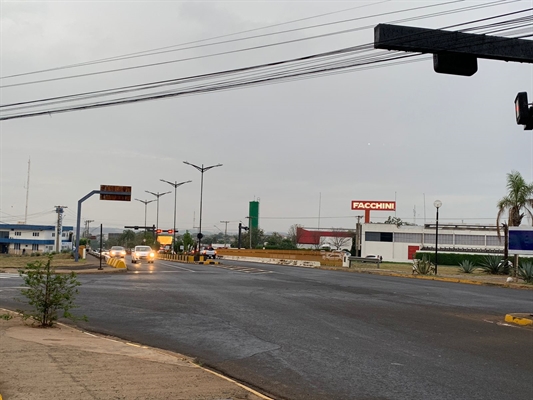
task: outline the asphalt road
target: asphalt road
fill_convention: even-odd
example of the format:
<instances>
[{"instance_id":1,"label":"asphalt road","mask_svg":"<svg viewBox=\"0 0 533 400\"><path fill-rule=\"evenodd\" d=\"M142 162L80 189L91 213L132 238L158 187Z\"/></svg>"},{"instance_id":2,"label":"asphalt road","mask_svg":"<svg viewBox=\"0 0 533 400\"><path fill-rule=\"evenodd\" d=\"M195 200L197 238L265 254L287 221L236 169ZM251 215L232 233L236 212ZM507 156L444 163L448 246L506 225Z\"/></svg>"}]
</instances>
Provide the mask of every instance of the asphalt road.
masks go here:
<instances>
[{"instance_id":1,"label":"asphalt road","mask_svg":"<svg viewBox=\"0 0 533 400\"><path fill-rule=\"evenodd\" d=\"M89 316L89 322L78 325L95 331L193 356L208 365L282 399L484 399L532 399L533 393L533 330L502 324L506 312L533 312L533 291L469 285L292 267L226 261L220 266L181 264L163 261L152 264L130 264L128 274L80 275L79 313ZM0 280L0 307L21 308L12 299L19 283L16 278Z\"/></svg>"}]
</instances>

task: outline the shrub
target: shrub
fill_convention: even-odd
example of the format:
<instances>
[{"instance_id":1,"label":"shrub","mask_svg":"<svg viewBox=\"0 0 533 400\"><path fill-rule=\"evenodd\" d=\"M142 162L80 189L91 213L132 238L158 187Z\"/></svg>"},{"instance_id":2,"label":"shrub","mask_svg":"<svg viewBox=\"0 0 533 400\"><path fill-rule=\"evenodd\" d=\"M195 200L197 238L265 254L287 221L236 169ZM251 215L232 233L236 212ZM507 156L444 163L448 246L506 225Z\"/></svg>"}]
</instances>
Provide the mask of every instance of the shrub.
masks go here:
<instances>
[{"instance_id":1,"label":"shrub","mask_svg":"<svg viewBox=\"0 0 533 400\"><path fill-rule=\"evenodd\" d=\"M427 275L432 272L434 273L435 272L435 268L433 264L425 257L421 258L423 259L417 259L413 260L413 273L417 273L421 275Z\"/></svg>"},{"instance_id":2,"label":"shrub","mask_svg":"<svg viewBox=\"0 0 533 400\"><path fill-rule=\"evenodd\" d=\"M459 263L459 271L463 273L471 273L477 268L473 262L469 260L464 260Z\"/></svg>"},{"instance_id":3,"label":"shrub","mask_svg":"<svg viewBox=\"0 0 533 400\"><path fill-rule=\"evenodd\" d=\"M71 314L70 310L77 307L73 303L75 296L78 292L77 286L81 286L74 272L67 274L56 274L54 269L51 265L53 257L49 256L45 264L40 259L27 264L27 268L19 270L19 274L23 279L25 288L20 291L28 300L28 304L34 308L30 311L19 310L25 319L30 318L38 322L41 326L46 327L52 326L58 318L58 311L63 310L62 317L68 318L73 320L80 319L87 320L85 316L78 318Z\"/></svg>"},{"instance_id":4,"label":"shrub","mask_svg":"<svg viewBox=\"0 0 533 400\"><path fill-rule=\"evenodd\" d=\"M533 263L529 261L527 261L522 263L518 266L518 270L517 272L519 277L525 281L527 283L533 283Z\"/></svg>"},{"instance_id":5,"label":"shrub","mask_svg":"<svg viewBox=\"0 0 533 400\"><path fill-rule=\"evenodd\" d=\"M491 274L509 274L509 262L501 259L501 257L497 256L484 256L483 260L481 263L481 267L484 272Z\"/></svg>"}]
</instances>

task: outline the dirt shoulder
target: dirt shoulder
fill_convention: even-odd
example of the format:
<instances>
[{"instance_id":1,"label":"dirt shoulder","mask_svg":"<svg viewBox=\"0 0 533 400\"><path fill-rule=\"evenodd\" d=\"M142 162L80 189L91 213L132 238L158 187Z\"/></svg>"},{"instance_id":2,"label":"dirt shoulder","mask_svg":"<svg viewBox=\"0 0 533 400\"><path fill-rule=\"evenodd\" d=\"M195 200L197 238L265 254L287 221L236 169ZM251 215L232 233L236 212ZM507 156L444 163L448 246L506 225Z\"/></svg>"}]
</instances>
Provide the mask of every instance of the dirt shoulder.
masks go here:
<instances>
[{"instance_id":1,"label":"dirt shoulder","mask_svg":"<svg viewBox=\"0 0 533 400\"><path fill-rule=\"evenodd\" d=\"M208 371L195 364L191 359L179 354L126 342L116 338L91 334L63 325L46 329L33 327L24 322L17 314L11 319L0 318L0 358L2 362L2 373L0 377L0 396L3 400L78 399L184 399L213 400L218 399L251 400L268 399L268 397L255 393L224 377ZM0 310L0 315L7 315L7 310Z\"/></svg>"}]
</instances>

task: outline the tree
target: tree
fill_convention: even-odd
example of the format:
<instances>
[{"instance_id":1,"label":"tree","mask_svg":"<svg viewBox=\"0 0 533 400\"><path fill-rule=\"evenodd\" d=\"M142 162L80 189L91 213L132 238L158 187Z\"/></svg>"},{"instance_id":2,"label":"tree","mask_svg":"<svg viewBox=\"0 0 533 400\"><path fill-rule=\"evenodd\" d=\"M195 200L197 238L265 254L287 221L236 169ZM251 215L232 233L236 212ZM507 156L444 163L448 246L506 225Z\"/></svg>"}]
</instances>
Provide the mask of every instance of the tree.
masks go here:
<instances>
[{"instance_id":1,"label":"tree","mask_svg":"<svg viewBox=\"0 0 533 400\"><path fill-rule=\"evenodd\" d=\"M522 220L526 213L533 218L533 215L530 209L533 207L533 184L528 184L518 171L513 171L507 174L507 185L508 192L506 196L499 200L497 204L498 211L496 223L498 231L498 235L500 235L500 220L505 213L508 212L508 226L520 226Z\"/></svg>"},{"instance_id":2,"label":"tree","mask_svg":"<svg viewBox=\"0 0 533 400\"><path fill-rule=\"evenodd\" d=\"M522 220L526 213L533 218L533 215L530 209L533 205L533 184L528 184L518 171L513 171L507 174L507 188L508 192L497 204L498 212L496 222L498 237L501 239L500 220L505 213L508 212L508 219L506 224L502 223L505 235L504 252L504 259L508 260L508 239L507 232L509 226L520 226ZM516 270L517 266L514 266L516 275Z\"/></svg>"},{"instance_id":3,"label":"tree","mask_svg":"<svg viewBox=\"0 0 533 400\"><path fill-rule=\"evenodd\" d=\"M19 274L23 279L25 288L20 291L28 300L28 304L33 307L33 311L22 311L23 318L31 318L39 323L43 327L51 327L58 320L58 311L63 310L62 317L74 320L79 319L88 320L85 316L78 318L71 314L70 310L76 307L73 302L78 291L77 287L81 285L74 272L67 274L56 274L55 269L51 265L53 257L49 256L46 264L39 260L27 264L27 268L19 270Z\"/></svg>"},{"instance_id":4,"label":"tree","mask_svg":"<svg viewBox=\"0 0 533 400\"><path fill-rule=\"evenodd\" d=\"M403 225L407 225L406 223L401 220L401 218L390 216L389 216L387 220L383 223L388 224L393 224L399 227Z\"/></svg>"},{"instance_id":5,"label":"tree","mask_svg":"<svg viewBox=\"0 0 533 400\"><path fill-rule=\"evenodd\" d=\"M183 236L183 241L184 251L187 252L191 250L194 244L194 241L191 235L188 230L187 230Z\"/></svg>"},{"instance_id":6,"label":"tree","mask_svg":"<svg viewBox=\"0 0 533 400\"><path fill-rule=\"evenodd\" d=\"M333 247L338 250L342 249L341 248L349 243L351 239L351 237L341 236L333 236L328 239L328 243ZM334 232L344 232L346 231L342 229L332 228L333 233Z\"/></svg>"},{"instance_id":7,"label":"tree","mask_svg":"<svg viewBox=\"0 0 533 400\"><path fill-rule=\"evenodd\" d=\"M121 236L120 240L124 247L130 248L135 247L135 242L136 236L134 231L130 230L124 230Z\"/></svg>"},{"instance_id":8,"label":"tree","mask_svg":"<svg viewBox=\"0 0 533 400\"><path fill-rule=\"evenodd\" d=\"M298 243L301 236L301 231L302 230L297 228L302 228L302 226L298 224L294 224L289 228L288 235L288 239L296 246L298 246Z\"/></svg>"}]
</instances>

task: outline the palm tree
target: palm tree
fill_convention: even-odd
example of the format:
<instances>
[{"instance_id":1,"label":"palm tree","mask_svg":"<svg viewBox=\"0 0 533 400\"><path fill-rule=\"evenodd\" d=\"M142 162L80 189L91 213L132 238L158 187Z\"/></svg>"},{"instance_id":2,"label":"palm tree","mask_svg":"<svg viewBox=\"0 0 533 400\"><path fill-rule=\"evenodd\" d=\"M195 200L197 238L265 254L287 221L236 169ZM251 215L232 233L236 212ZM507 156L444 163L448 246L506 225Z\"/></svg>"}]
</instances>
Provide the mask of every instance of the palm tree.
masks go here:
<instances>
[{"instance_id":1,"label":"palm tree","mask_svg":"<svg viewBox=\"0 0 533 400\"><path fill-rule=\"evenodd\" d=\"M496 223L498 231L498 236L500 233L500 220L507 210L508 212L508 226L519 226L526 212L533 219L533 215L530 208L533 208L533 184L528 184L518 171L513 171L507 174L507 184L508 194L497 203L498 211Z\"/></svg>"},{"instance_id":2,"label":"palm tree","mask_svg":"<svg viewBox=\"0 0 533 400\"><path fill-rule=\"evenodd\" d=\"M522 220L526 212L533 220L533 215L530 209L533 205L533 184L527 184L519 172L513 171L507 174L507 184L508 194L497 203L498 211L496 223L498 236L500 239L500 220L503 214L508 210L508 222L502 224L505 233L504 254L504 259L508 260L508 226L520 226Z\"/></svg>"}]
</instances>

